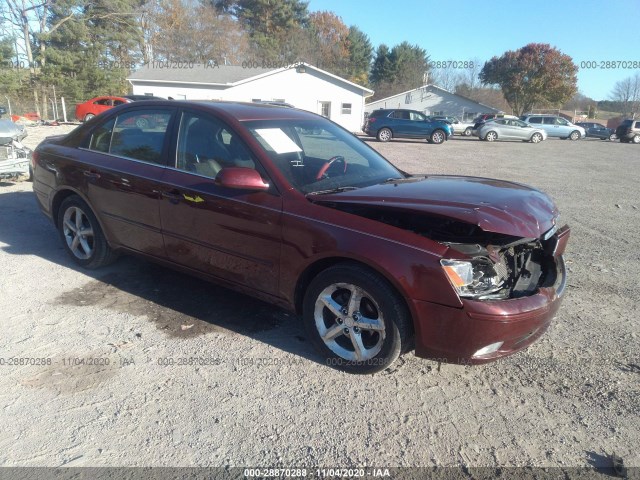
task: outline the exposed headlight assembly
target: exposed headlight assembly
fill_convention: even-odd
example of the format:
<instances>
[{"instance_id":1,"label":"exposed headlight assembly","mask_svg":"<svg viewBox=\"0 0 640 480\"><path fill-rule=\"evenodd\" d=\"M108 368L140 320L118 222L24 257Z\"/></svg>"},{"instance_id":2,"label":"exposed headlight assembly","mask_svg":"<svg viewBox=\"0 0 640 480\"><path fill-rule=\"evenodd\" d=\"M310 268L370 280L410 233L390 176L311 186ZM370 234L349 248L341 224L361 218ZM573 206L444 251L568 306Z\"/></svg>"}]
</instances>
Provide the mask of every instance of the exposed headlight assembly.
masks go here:
<instances>
[{"instance_id":1,"label":"exposed headlight assembly","mask_svg":"<svg viewBox=\"0 0 640 480\"><path fill-rule=\"evenodd\" d=\"M460 297L478 299L487 299L492 298L496 299L507 298L508 291L499 292L505 285L506 279L501 275L497 273L494 263L488 258L484 257L478 257L468 261L462 260L441 259L440 262L449 280Z\"/></svg>"}]
</instances>

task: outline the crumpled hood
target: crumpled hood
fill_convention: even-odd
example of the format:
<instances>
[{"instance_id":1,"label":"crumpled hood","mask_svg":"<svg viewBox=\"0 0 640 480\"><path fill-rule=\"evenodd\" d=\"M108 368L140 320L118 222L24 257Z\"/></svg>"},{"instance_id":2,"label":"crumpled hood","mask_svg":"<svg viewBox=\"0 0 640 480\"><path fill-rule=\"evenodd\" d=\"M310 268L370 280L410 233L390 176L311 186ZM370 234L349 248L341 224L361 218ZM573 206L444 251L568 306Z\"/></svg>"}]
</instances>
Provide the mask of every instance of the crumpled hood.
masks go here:
<instances>
[{"instance_id":1,"label":"crumpled hood","mask_svg":"<svg viewBox=\"0 0 640 480\"><path fill-rule=\"evenodd\" d=\"M400 181L396 183L388 183L337 193L321 195L313 200L317 203L335 203L359 205L378 206L388 210L400 210L442 216L477 225L485 231L526 238L538 238L554 226L558 211L553 201L545 193L522 184L479 177L437 176L413 177L414 181Z\"/></svg>"}]
</instances>

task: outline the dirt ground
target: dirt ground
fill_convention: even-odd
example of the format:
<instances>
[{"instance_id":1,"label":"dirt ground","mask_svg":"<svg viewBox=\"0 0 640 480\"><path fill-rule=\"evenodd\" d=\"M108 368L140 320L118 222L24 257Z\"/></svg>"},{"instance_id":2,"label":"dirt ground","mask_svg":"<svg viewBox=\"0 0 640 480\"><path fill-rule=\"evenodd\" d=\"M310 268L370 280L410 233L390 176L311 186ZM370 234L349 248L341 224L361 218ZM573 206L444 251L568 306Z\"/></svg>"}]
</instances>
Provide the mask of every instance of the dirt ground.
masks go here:
<instances>
[{"instance_id":1,"label":"dirt ground","mask_svg":"<svg viewBox=\"0 0 640 480\"><path fill-rule=\"evenodd\" d=\"M562 308L548 332L524 353L484 366L441 365L406 354L392 369L373 376L351 376L326 366L305 338L299 319L267 304L127 256L99 271L82 271L67 257L54 228L37 209L30 182L0 181L0 433L0 466L464 466L608 467L614 451L628 467L640 467L640 351L639 347L640 243L640 146L615 142L549 140L539 144L481 142L471 138L455 138L440 147L417 141L369 142L399 167L413 173L442 173L489 176L529 183L552 194L573 234L568 248L569 286ZM25 143L33 148L44 136L68 131L71 126L30 128Z\"/></svg>"}]
</instances>

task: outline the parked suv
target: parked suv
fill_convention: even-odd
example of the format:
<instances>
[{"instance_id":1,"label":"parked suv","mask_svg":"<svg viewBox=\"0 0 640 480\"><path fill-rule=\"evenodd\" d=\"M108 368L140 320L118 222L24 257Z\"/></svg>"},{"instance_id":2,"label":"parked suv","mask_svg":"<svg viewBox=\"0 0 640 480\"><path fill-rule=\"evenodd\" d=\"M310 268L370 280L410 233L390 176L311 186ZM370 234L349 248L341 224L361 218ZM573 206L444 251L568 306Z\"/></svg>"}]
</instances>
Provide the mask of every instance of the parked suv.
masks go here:
<instances>
[{"instance_id":1,"label":"parked suv","mask_svg":"<svg viewBox=\"0 0 640 480\"><path fill-rule=\"evenodd\" d=\"M538 115L526 114L519 118L535 127L539 127L545 130L549 137L557 137L563 139L577 140L586 137L586 132L583 127L576 125L561 117L553 115Z\"/></svg>"},{"instance_id":2,"label":"parked suv","mask_svg":"<svg viewBox=\"0 0 640 480\"><path fill-rule=\"evenodd\" d=\"M624 143L632 142L636 144L640 144L640 120L626 119L617 127L616 132L617 137L621 139L619 140Z\"/></svg>"},{"instance_id":3,"label":"parked suv","mask_svg":"<svg viewBox=\"0 0 640 480\"><path fill-rule=\"evenodd\" d=\"M449 123L445 121L433 120L422 113L417 111L404 109L382 109L378 110L374 110L367 118L363 127L363 131L369 136L375 136L380 142L386 142L394 138L425 138L431 143L440 144L447 140L453 133L453 129Z\"/></svg>"},{"instance_id":4,"label":"parked suv","mask_svg":"<svg viewBox=\"0 0 640 480\"><path fill-rule=\"evenodd\" d=\"M609 140L613 141L616 137L614 129L608 128L596 122L580 122L575 124L584 128L586 132L586 136L589 137L598 138L602 140Z\"/></svg>"}]
</instances>

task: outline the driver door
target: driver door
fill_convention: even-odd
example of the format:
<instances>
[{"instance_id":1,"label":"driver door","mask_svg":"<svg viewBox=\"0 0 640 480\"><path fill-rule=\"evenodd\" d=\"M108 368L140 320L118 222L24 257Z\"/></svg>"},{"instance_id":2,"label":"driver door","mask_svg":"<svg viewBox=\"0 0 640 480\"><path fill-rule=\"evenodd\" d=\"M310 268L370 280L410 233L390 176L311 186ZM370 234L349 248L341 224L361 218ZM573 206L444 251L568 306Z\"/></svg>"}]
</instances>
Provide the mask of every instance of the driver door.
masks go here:
<instances>
[{"instance_id":1,"label":"driver door","mask_svg":"<svg viewBox=\"0 0 640 480\"><path fill-rule=\"evenodd\" d=\"M227 167L253 168L259 171L268 184L269 179L248 148L235 132L220 120L208 114L184 110L181 115L173 161L173 168L168 169L162 179L160 209L163 236L167 255L173 262L227 281L272 295L277 295L280 264L282 199L275 189L255 192L222 187L214 182L219 171Z\"/></svg>"}]
</instances>

